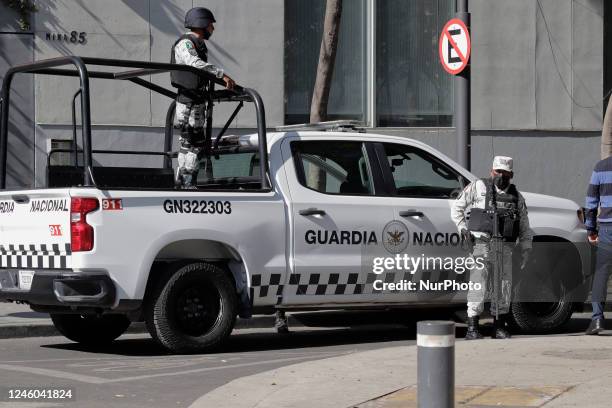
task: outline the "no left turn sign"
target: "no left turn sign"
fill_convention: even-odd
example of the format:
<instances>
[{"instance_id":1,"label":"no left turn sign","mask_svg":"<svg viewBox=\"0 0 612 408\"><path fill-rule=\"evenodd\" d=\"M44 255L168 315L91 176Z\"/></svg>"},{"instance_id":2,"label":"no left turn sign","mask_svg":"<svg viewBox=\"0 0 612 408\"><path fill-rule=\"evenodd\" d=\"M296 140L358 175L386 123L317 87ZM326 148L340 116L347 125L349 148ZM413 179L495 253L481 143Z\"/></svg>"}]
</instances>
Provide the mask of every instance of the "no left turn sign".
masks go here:
<instances>
[{"instance_id":1,"label":"no left turn sign","mask_svg":"<svg viewBox=\"0 0 612 408\"><path fill-rule=\"evenodd\" d=\"M441 32L439 43L439 50L440 60L444 69L452 75L456 75L462 72L468 64L471 51L471 43L469 31L464 22L459 19L455 18L448 21Z\"/></svg>"}]
</instances>

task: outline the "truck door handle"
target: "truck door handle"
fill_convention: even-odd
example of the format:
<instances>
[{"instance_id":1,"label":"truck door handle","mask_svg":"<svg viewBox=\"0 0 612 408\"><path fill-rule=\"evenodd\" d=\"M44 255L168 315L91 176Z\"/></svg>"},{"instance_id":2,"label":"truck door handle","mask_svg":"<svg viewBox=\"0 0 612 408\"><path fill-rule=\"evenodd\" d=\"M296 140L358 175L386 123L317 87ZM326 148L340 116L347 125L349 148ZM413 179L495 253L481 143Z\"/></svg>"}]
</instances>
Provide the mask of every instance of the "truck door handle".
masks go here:
<instances>
[{"instance_id":1,"label":"truck door handle","mask_svg":"<svg viewBox=\"0 0 612 408\"><path fill-rule=\"evenodd\" d=\"M316 208L309 208L307 209L299 210L299 214L303 216L307 216L318 215L324 216L326 214L324 210L320 210Z\"/></svg>"},{"instance_id":2,"label":"truck door handle","mask_svg":"<svg viewBox=\"0 0 612 408\"><path fill-rule=\"evenodd\" d=\"M11 198L16 202L21 204L28 203L29 201L29 197L26 195L12 195Z\"/></svg>"},{"instance_id":3,"label":"truck door handle","mask_svg":"<svg viewBox=\"0 0 612 408\"><path fill-rule=\"evenodd\" d=\"M399 214L402 217L424 217L424 213L420 211L412 210L407 210L403 211L400 211Z\"/></svg>"}]
</instances>

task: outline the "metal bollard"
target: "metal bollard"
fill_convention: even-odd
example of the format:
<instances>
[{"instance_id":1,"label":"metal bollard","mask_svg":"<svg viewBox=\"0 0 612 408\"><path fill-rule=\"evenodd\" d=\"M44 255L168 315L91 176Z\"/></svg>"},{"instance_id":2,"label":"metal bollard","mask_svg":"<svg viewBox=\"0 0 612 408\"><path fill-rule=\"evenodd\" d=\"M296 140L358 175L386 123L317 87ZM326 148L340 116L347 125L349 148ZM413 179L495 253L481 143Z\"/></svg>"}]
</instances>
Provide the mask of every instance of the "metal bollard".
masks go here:
<instances>
[{"instance_id":1,"label":"metal bollard","mask_svg":"<svg viewBox=\"0 0 612 408\"><path fill-rule=\"evenodd\" d=\"M417 324L418 381L418 388L417 395L419 408L454 408L455 368L455 323L443 321L423 321Z\"/></svg>"}]
</instances>

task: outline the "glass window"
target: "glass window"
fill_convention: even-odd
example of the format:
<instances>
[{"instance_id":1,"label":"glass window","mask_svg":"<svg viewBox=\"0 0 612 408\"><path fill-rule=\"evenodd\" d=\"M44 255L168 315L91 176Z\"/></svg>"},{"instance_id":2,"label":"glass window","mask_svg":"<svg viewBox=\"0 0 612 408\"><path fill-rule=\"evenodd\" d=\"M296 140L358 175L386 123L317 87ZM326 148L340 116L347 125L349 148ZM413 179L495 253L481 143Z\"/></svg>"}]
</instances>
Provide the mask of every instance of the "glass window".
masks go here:
<instances>
[{"instance_id":1,"label":"glass window","mask_svg":"<svg viewBox=\"0 0 612 408\"><path fill-rule=\"evenodd\" d=\"M308 123L321 43L326 0L286 0L285 6L285 124ZM365 68L366 32L366 9L365 0L344 1L340 27L339 43L330 93L328 109L328 120L349 119L364 120L366 109L366 72Z\"/></svg>"},{"instance_id":2,"label":"glass window","mask_svg":"<svg viewBox=\"0 0 612 408\"><path fill-rule=\"evenodd\" d=\"M358 142L328 141L315 141L311 142L292 142L291 146L298 176L300 183L308 188L322 193L331 194L354 195L373 195L372 178L363 144Z\"/></svg>"},{"instance_id":3,"label":"glass window","mask_svg":"<svg viewBox=\"0 0 612 408\"><path fill-rule=\"evenodd\" d=\"M259 154L255 152L245 152L243 153L222 153L215 157L214 155L210 157L210 168L212 171L206 169L209 164L206 159L200 160L200 169L198 175L198 186L205 187L208 185L221 183L226 184L240 184L240 182L251 182L255 179L259 180L260 163L259 158Z\"/></svg>"},{"instance_id":4,"label":"glass window","mask_svg":"<svg viewBox=\"0 0 612 408\"><path fill-rule=\"evenodd\" d=\"M440 160L426 152L412 146L396 144L384 144L384 149L398 195L409 197L442 198L454 198L469 182Z\"/></svg>"},{"instance_id":5,"label":"glass window","mask_svg":"<svg viewBox=\"0 0 612 408\"><path fill-rule=\"evenodd\" d=\"M68 166L73 165L72 158L73 154L71 152L73 148L73 144L72 140L65 140L51 139L51 151L49 155L49 164L52 166ZM82 154L80 161L82 164Z\"/></svg>"},{"instance_id":6,"label":"glass window","mask_svg":"<svg viewBox=\"0 0 612 408\"><path fill-rule=\"evenodd\" d=\"M215 178L242 177L259 176L259 157L258 153L236 153L234 154L222 154L216 157L213 155L211 157L213 172Z\"/></svg>"},{"instance_id":7,"label":"glass window","mask_svg":"<svg viewBox=\"0 0 612 408\"><path fill-rule=\"evenodd\" d=\"M439 35L444 25L453 15L455 0L385 0L376 2L376 47L377 53L376 60L377 120L378 126L452 127L453 103L452 76L446 73L440 65L438 53L438 45Z\"/></svg>"}]
</instances>

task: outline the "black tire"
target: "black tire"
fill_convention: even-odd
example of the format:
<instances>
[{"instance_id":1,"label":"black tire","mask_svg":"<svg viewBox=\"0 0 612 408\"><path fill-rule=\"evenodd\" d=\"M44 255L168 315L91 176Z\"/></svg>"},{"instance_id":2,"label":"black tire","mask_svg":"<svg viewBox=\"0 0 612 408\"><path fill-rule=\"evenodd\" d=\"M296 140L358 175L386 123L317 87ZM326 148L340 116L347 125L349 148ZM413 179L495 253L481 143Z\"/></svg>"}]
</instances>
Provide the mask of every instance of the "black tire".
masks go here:
<instances>
[{"instance_id":1,"label":"black tire","mask_svg":"<svg viewBox=\"0 0 612 408\"><path fill-rule=\"evenodd\" d=\"M580 265L575 257L574 249L571 244L561 243L553 243L549 249L541 243L534 248L533 261L515 288L514 299L535 300L531 302L513 302L510 309L510 324L513 329L521 333L536 334L550 333L560 330L570 319L576 307L571 300L572 295L570 293L576 285L576 271L580 269Z\"/></svg>"},{"instance_id":2,"label":"black tire","mask_svg":"<svg viewBox=\"0 0 612 408\"><path fill-rule=\"evenodd\" d=\"M558 302L528 302L512 303L510 311L510 323L512 328L519 332L529 334L541 334L554 332L562 328L570 319L574 310L574 305L566 300L562 300Z\"/></svg>"},{"instance_id":3,"label":"black tire","mask_svg":"<svg viewBox=\"0 0 612 408\"><path fill-rule=\"evenodd\" d=\"M213 350L228 338L234 326L237 313L237 296L233 281L223 269L211 264L200 262L182 266L166 280L162 280L146 304L146 325L152 337L165 348L174 353L199 353Z\"/></svg>"},{"instance_id":4,"label":"black tire","mask_svg":"<svg viewBox=\"0 0 612 408\"><path fill-rule=\"evenodd\" d=\"M107 344L111 342L123 334L129 328L131 321L124 315L112 314L98 316L94 315L66 314L51 314L50 316L55 327L62 335L71 340L83 344L93 346L99 346Z\"/></svg>"}]
</instances>

